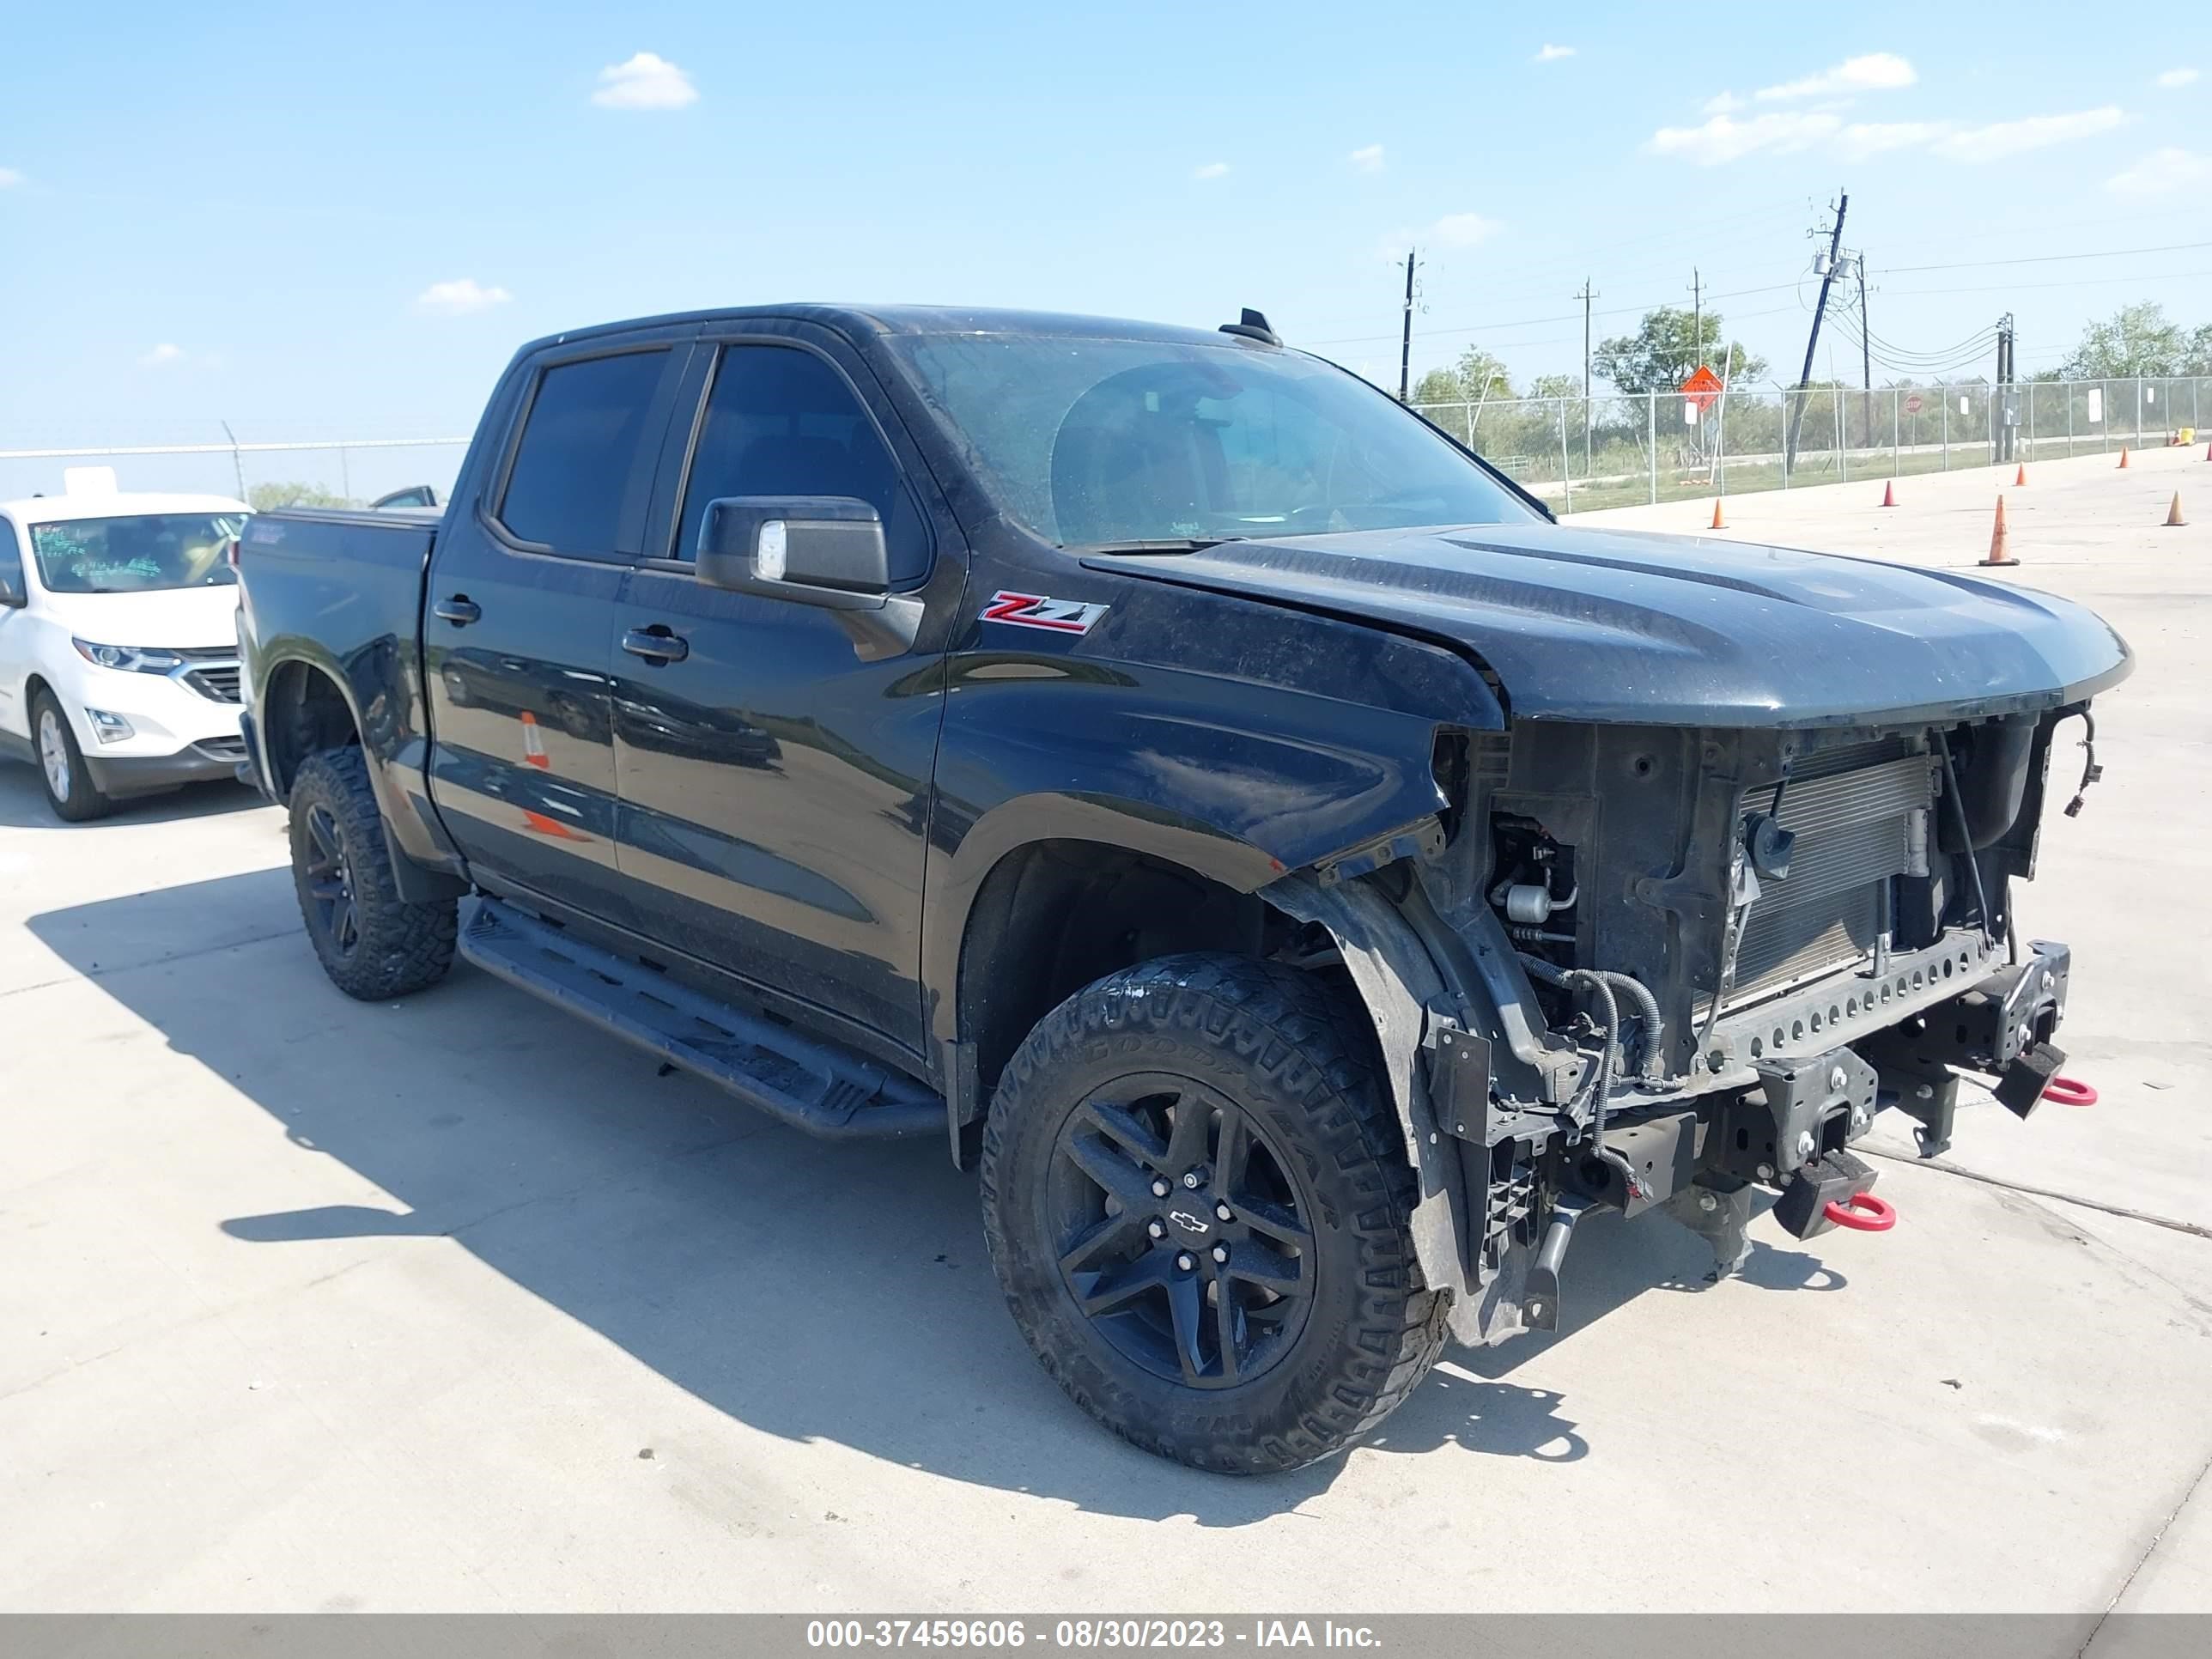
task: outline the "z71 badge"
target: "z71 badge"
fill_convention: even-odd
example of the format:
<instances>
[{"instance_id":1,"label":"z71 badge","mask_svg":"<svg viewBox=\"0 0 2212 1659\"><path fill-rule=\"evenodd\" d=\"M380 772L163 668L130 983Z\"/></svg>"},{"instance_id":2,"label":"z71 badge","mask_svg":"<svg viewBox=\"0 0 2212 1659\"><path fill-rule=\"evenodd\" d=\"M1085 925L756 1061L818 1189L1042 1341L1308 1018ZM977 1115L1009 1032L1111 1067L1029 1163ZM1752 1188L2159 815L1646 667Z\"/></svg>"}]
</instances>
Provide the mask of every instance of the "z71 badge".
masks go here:
<instances>
[{"instance_id":1,"label":"z71 badge","mask_svg":"<svg viewBox=\"0 0 2212 1659\"><path fill-rule=\"evenodd\" d=\"M981 615L981 620L1076 635L1086 634L1109 608L1106 604L1078 602L1003 590L995 593Z\"/></svg>"}]
</instances>

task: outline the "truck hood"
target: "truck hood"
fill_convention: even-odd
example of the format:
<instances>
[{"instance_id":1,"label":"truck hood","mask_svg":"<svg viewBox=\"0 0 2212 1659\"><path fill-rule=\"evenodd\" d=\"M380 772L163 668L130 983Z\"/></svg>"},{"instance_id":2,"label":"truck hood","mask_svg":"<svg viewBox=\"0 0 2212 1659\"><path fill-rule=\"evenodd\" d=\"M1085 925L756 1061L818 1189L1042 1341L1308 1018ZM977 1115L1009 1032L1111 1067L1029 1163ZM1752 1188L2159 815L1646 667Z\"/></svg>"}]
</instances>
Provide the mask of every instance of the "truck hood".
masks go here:
<instances>
[{"instance_id":1,"label":"truck hood","mask_svg":"<svg viewBox=\"0 0 2212 1659\"><path fill-rule=\"evenodd\" d=\"M140 648L205 648L236 646L238 588L233 585L151 592L88 594L46 592L40 602L43 610L70 633L89 642Z\"/></svg>"},{"instance_id":2,"label":"truck hood","mask_svg":"<svg viewBox=\"0 0 2212 1659\"><path fill-rule=\"evenodd\" d=\"M1969 718L2068 704L2118 681L2133 667L2129 646L2091 611L2009 583L1830 554L1655 534L1531 525L1346 533L1226 544L1187 556L1091 556L1089 566L1128 577L1189 586L1381 624L1441 640L1474 653L1497 675L1515 719L1726 726L1835 725L1938 716Z\"/></svg>"}]
</instances>

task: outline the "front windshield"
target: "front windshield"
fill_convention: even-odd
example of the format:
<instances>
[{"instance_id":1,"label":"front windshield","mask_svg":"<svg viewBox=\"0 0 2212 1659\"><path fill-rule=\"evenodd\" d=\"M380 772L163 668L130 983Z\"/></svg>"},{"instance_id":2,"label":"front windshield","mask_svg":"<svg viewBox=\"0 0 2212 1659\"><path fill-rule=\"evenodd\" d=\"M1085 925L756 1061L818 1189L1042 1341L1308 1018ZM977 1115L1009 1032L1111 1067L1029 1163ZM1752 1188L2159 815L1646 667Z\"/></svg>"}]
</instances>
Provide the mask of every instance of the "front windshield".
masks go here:
<instances>
[{"instance_id":1,"label":"front windshield","mask_svg":"<svg viewBox=\"0 0 2212 1659\"><path fill-rule=\"evenodd\" d=\"M1299 354L1237 346L1078 337L948 334L893 337L890 342L963 442L967 456L1007 514L1048 541L1073 549L1125 543L1175 544L1425 526L1529 521L1538 515L1469 458L1384 394L1345 371Z\"/></svg>"},{"instance_id":2,"label":"front windshield","mask_svg":"<svg viewBox=\"0 0 2212 1659\"><path fill-rule=\"evenodd\" d=\"M50 592L70 594L135 592L234 585L236 574L224 557L225 545L242 532L245 514L159 514L75 520L30 526L30 536L41 582Z\"/></svg>"}]
</instances>

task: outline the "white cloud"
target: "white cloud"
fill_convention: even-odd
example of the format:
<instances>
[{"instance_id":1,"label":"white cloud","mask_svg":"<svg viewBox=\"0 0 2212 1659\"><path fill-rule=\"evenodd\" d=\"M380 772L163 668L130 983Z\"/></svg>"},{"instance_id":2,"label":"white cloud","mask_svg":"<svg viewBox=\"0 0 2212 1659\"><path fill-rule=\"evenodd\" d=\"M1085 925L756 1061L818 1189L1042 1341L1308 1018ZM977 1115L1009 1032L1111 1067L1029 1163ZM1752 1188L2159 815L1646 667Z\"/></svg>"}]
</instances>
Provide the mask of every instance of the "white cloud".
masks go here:
<instances>
[{"instance_id":1,"label":"white cloud","mask_svg":"<svg viewBox=\"0 0 2212 1659\"><path fill-rule=\"evenodd\" d=\"M19 171L10 168L0 167L0 188L7 188L22 184L24 175Z\"/></svg>"},{"instance_id":2,"label":"white cloud","mask_svg":"<svg viewBox=\"0 0 2212 1659\"><path fill-rule=\"evenodd\" d=\"M1918 77L1910 63L1901 57L1885 52L1856 56L1814 75L1758 90L1754 96L1762 102L1855 94L1859 92L1896 89L1913 84Z\"/></svg>"},{"instance_id":3,"label":"white cloud","mask_svg":"<svg viewBox=\"0 0 2212 1659\"><path fill-rule=\"evenodd\" d=\"M1364 172L1373 173L1382 171L1384 164L1384 147L1378 143L1356 149L1350 153L1348 159L1354 167Z\"/></svg>"},{"instance_id":4,"label":"white cloud","mask_svg":"<svg viewBox=\"0 0 2212 1659\"><path fill-rule=\"evenodd\" d=\"M1210 180L1225 177L1231 170L1229 163L1218 161L1201 165L1194 170L1192 177L1199 180Z\"/></svg>"},{"instance_id":5,"label":"white cloud","mask_svg":"<svg viewBox=\"0 0 2212 1659\"><path fill-rule=\"evenodd\" d=\"M185 354L178 345L167 343L161 343L155 345L138 359L141 367L155 368L173 366L184 361Z\"/></svg>"},{"instance_id":6,"label":"white cloud","mask_svg":"<svg viewBox=\"0 0 2212 1659\"><path fill-rule=\"evenodd\" d=\"M461 315L483 310L511 301L511 294L502 287L481 285L474 278L466 277L433 283L416 297L416 304L421 309L447 315Z\"/></svg>"},{"instance_id":7,"label":"white cloud","mask_svg":"<svg viewBox=\"0 0 2212 1659\"><path fill-rule=\"evenodd\" d=\"M1725 91L1708 100L1702 107L1702 112L1709 116L1729 114L1741 111L1745 106L1745 100L1732 92Z\"/></svg>"},{"instance_id":8,"label":"white cloud","mask_svg":"<svg viewBox=\"0 0 2212 1659\"><path fill-rule=\"evenodd\" d=\"M2154 77L2154 85L2164 89L2177 89L2194 83L2199 77L2199 72L2195 67L2183 66L2163 71Z\"/></svg>"},{"instance_id":9,"label":"white cloud","mask_svg":"<svg viewBox=\"0 0 2212 1659\"><path fill-rule=\"evenodd\" d=\"M1479 214L1470 212L1444 216L1435 222L1429 231L1430 239L1448 246L1469 247L1486 240L1501 228L1498 222Z\"/></svg>"},{"instance_id":10,"label":"white cloud","mask_svg":"<svg viewBox=\"0 0 2212 1659\"><path fill-rule=\"evenodd\" d=\"M1932 152L1946 159L1972 163L1988 162L2106 131L2121 125L2125 117L2115 106L2057 115L2040 116L1952 131L1934 143Z\"/></svg>"},{"instance_id":11,"label":"white cloud","mask_svg":"<svg viewBox=\"0 0 2212 1659\"><path fill-rule=\"evenodd\" d=\"M1895 123L1856 123L1845 126L1838 137L1838 149L1847 159L1858 160L1895 150L1922 148L1953 131L1953 124L1946 122L1899 122Z\"/></svg>"},{"instance_id":12,"label":"white cloud","mask_svg":"<svg viewBox=\"0 0 2212 1659\"><path fill-rule=\"evenodd\" d=\"M2106 187L2117 193L2135 196L2153 196L2197 186L2212 187L2212 155L2198 155L2177 148L2164 148L2150 153L2108 180Z\"/></svg>"},{"instance_id":13,"label":"white cloud","mask_svg":"<svg viewBox=\"0 0 2212 1659\"><path fill-rule=\"evenodd\" d=\"M1834 137L1843 125L1836 114L1823 112L1777 112L1738 121L1725 114L1717 114L1695 128L1661 128L1647 143L1654 154L1681 157L1700 165L1716 165L1764 151L1784 154L1801 151Z\"/></svg>"},{"instance_id":14,"label":"white cloud","mask_svg":"<svg viewBox=\"0 0 2212 1659\"><path fill-rule=\"evenodd\" d=\"M1534 56L1534 61L1540 63L1552 62L1576 56L1577 49L1571 46L1561 46L1546 43Z\"/></svg>"},{"instance_id":15,"label":"white cloud","mask_svg":"<svg viewBox=\"0 0 2212 1659\"><path fill-rule=\"evenodd\" d=\"M1820 147L1852 161L1892 153L1919 150L1956 163L1984 163L2108 131L2124 123L2124 112L2112 106L2090 110L1972 126L1949 120L1847 124L1829 109L1766 112L1740 121L1721 112L1696 127L1660 129L1645 145L1649 151L1707 166L1732 161L1762 152L1787 154Z\"/></svg>"},{"instance_id":16,"label":"white cloud","mask_svg":"<svg viewBox=\"0 0 2212 1659\"><path fill-rule=\"evenodd\" d=\"M672 63L652 52L640 52L626 61L604 68L599 75L599 87L592 95L592 102L600 107L635 110L668 110L682 108L697 100L699 94L687 73Z\"/></svg>"}]
</instances>

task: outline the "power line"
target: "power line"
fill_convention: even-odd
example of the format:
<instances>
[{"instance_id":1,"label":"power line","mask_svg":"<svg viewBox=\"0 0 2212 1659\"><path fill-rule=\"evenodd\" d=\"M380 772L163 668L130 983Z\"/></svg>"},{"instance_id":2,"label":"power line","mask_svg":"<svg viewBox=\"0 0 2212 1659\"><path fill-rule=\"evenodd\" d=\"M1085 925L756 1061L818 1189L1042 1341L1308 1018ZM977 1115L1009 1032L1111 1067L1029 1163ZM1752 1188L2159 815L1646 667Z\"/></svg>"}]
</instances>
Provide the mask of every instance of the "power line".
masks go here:
<instances>
[{"instance_id":1,"label":"power line","mask_svg":"<svg viewBox=\"0 0 2212 1659\"><path fill-rule=\"evenodd\" d=\"M2012 283L1961 288L1908 289L1894 290L1898 295L1930 295L2011 292L2126 283L2137 284L2212 276L2212 270L2166 273L2140 273L2106 277L2086 277L2045 283Z\"/></svg>"},{"instance_id":2,"label":"power line","mask_svg":"<svg viewBox=\"0 0 2212 1659\"><path fill-rule=\"evenodd\" d=\"M2145 247L2103 250L2039 256L2029 256L1889 268L1893 273L1912 273L2008 265L2112 258L2175 251L2187 251L2212 247L2212 240Z\"/></svg>"},{"instance_id":3,"label":"power line","mask_svg":"<svg viewBox=\"0 0 2212 1659\"><path fill-rule=\"evenodd\" d=\"M1581 320L1581 312L1503 322L1425 329L1425 337L1480 332ZM1795 289L1799 284L1793 282L1705 295L1708 299L1732 298ZM1663 301L1594 311L1592 315L1599 318L1638 315L1670 302ZM1359 337L1346 337L1302 343L1312 346L1367 343L1395 340L1398 336L1372 335Z\"/></svg>"}]
</instances>

